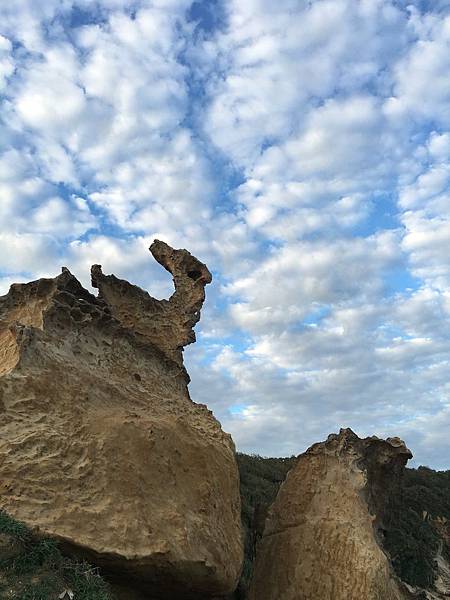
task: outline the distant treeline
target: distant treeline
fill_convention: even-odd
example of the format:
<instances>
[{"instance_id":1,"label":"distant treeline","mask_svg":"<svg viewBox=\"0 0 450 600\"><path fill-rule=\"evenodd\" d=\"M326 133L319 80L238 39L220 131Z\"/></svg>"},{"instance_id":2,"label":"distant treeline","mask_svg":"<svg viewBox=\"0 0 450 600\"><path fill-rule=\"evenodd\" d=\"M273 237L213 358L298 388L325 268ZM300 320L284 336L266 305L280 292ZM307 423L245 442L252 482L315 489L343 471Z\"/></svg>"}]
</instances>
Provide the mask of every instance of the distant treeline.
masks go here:
<instances>
[{"instance_id":1,"label":"distant treeline","mask_svg":"<svg viewBox=\"0 0 450 600\"><path fill-rule=\"evenodd\" d=\"M406 469L402 480L388 507L384 525L384 548L390 555L394 569L400 578L411 585L430 589L436 577L436 566L435 557L440 550L450 561L450 526L445 524L445 520L450 521L450 471L437 472L425 466L417 469ZM296 457L282 458L266 458L256 455L238 454L237 458L240 474L242 506L242 518L245 534L245 556L243 572L236 597L239 600L244 600L251 575L256 543L262 533L266 511L275 498L279 488L289 471L296 463Z\"/></svg>"},{"instance_id":2,"label":"distant treeline","mask_svg":"<svg viewBox=\"0 0 450 600\"><path fill-rule=\"evenodd\" d=\"M267 510L274 500L281 484L284 480L288 472L296 463L297 457L283 458L266 458L256 455L249 455L238 453L237 458L240 474L240 478L242 509L242 520L245 537L245 552L243 572L236 596L237 600L242 600L246 597L246 593L252 571L256 542L261 535Z\"/></svg>"}]
</instances>

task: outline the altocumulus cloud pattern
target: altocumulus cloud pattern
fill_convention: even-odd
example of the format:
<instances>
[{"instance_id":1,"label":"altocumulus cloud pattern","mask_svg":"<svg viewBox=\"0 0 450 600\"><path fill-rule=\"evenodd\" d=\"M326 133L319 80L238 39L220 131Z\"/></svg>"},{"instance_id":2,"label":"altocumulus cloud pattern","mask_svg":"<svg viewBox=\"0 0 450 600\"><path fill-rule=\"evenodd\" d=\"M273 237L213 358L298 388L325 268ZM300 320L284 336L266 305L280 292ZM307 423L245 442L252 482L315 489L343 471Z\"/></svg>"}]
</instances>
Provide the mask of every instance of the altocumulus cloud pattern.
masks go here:
<instances>
[{"instance_id":1,"label":"altocumulus cloud pattern","mask_svg":"<svg viewBox=\"0 0 450 600\"><path fill-rule=\"evenodd\" d=\"M3 294L11 282L56 274L63 263L85 282L91 263L103 263L104 270L136 282L158 297L171 293L171 281L151 261L146 248L155 236L192 252L213 268L215 278L198 331L198 344L186 350L193 399L209 404L242 451L274 455L294 454L342 426L352 427L361 435L401 435L415 452L417 462L439 468L450 468L450 185L450 2L375 0L239 0L192 2L185 0L21 0L0 3L0 287Z\"/></svg>"}]
</instances>

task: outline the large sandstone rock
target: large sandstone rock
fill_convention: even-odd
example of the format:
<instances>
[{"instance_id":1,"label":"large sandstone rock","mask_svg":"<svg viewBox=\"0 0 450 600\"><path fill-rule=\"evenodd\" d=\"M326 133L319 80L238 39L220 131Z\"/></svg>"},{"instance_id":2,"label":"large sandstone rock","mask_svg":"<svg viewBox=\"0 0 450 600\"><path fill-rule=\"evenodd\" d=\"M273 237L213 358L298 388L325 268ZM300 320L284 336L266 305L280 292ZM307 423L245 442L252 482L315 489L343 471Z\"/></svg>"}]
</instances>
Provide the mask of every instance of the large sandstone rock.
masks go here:
<instances>
[{"instance_id":1,"label":"large sandstone rock","mask_svg":"<svg viewBox=\"0 0 450 600\"><path fill-rule=\"evenodd\" d=\"M290 472L269 512L262 539L258 545L255 567L250 592L250 600L398 600L411 597L409 592L395 577L387 557L380 547L383 525L384 507L407 461L412 455L401 440L393 437L385 441L375 437L360 439L348 428L336 435L330 435L326 442L316 444L300 457L297 464Z\"/></svg>"},{"instance_id":2,"label":"large sandstone rock","mask_svg":"<svg viewBox=\"0 0 450 600\"><path fill-rule=\"evenodd\" d=\"M206 598L231 592L238 581L242 559L239 482L232 441L206 407L190 401L187 385L189 379L182 362L182 347L196 339L192 327L198 321L206 284L212 280L207 267L184 250L175 250L157 240L150 248L155 258L173 274L176 291L169 300L158 301L139 288L112 276L104 276L99 265L92 267L92 284L99 289L98 298L86 291L66 268L58 277L14 286L0 301L0 507L23 522L61 540L67 549L80 553L115 574L121 585L139 584L148 598Z\"/></svg>"}]
</instances>

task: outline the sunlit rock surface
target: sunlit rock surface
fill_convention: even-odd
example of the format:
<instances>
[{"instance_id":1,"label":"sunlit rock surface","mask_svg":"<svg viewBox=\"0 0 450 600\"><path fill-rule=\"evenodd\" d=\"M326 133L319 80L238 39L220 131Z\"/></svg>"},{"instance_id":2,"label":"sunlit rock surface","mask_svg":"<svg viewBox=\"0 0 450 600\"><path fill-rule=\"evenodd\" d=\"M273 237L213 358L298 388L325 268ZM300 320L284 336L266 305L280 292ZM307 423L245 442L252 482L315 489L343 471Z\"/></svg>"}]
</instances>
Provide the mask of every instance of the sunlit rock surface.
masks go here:
<instances>
[{"instance_id":1,"label":"sunlit rock surface","mask_svg":"<svg viewBox=\"0 0 450 600\"><path fill-rule=\"evenodd\" d=\"M290 472L268 514L262 539L258 545L255 568L250 593L250 600L397 600L413 597L403 584L395 577L387 556L381 548L384 509L389 494L395 493L395 486L407 461L412 455L401 440L394 438L384 440L374 437L360 439L348 428L337 434L330 435L326 442L316 444L300 457L297 464Z\"/></svg>"},{"instance_id":2,"label":"sunlit rock surface","mask_svg":"<svg viewBox=\"0 0 450 600\"><path fill-rule=\"evenodd\" d=\"M224 595L235 589L242 563L239 482L232 441L206 406L192 403L187 390L188 377L182 361L182 347L196 339L192 328L199 319L206 284L212 280L208 268L185 250L175 250L156 240L150 248L155 259L174 275L175 291L169 300L156 300L143 290L111 275L105 276L97 264L92 269L92 283L99 291L98 298L85 290L67 268L57 277L13 286L0 302L0 506L13 516L61 540L66 548L106 568L121 585L137 585L151 598L199 598Z\"/></svg>"}]
</instances>

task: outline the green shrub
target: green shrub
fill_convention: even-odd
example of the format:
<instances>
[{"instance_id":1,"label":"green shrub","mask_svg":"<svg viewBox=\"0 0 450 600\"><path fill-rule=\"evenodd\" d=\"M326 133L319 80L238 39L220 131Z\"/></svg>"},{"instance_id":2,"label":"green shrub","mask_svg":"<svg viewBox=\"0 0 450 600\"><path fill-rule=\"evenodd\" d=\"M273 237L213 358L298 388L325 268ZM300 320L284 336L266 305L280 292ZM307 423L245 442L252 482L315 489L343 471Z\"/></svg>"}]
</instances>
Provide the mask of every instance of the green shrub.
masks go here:
<instances>
[{"instance_id":1,"label":"green shrub","mask_svg":"<svg viewBox=\"0 0 450 600\"><path fill-rule=\"evenodd\" d=\"M10 600L56 600L65 589L73 591L75 600L113 600L107 584L100 576L97 570L86 563L82 563L62 556L55 541L33 535L22 523L16 521L4 512L0 510L0 533L11 537L13 541L17 544L18 550L12 557L0 560L0 597Z\"/></svg>"},{"instance_id":2,"label":"green shrub","mask_svg":"<svg viewBox=\"0 0 450 600\"><path fill-rule=\"evenodd\" d=\"M30 538L31 534L24 524L18 522L11 517L6 513L0 510L0 533L12 536L20 541L24 541Z\"/></svg>"}]
</instances>

